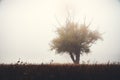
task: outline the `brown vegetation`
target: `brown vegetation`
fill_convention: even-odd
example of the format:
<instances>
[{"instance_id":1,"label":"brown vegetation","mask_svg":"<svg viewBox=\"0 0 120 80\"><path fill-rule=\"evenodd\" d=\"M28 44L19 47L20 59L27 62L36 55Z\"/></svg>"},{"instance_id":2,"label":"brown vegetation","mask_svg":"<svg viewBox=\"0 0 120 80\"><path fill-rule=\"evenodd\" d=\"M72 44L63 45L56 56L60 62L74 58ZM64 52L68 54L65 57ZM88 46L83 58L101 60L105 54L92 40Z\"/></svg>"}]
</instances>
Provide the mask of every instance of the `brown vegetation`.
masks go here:
<instances>
[{"instance_id":1,"label":"brown vegetation","mask_svg":"<svg viewBox=\"0 0 120 80\"><path fill-rule=\"evenodd\" d=\"M39 65L31 64L25 64L19 65L21 64L11 65L13 64L9 65L2 65L1 63L0 68L0 80L120 80L120 65L118 64L98 64L100 65L96 64L90 65L90 64L88 65L83 64L85 65L81 64L82 65L75 64L77 65L69 64L43 64Z\"/></svg>"}]
</instances>

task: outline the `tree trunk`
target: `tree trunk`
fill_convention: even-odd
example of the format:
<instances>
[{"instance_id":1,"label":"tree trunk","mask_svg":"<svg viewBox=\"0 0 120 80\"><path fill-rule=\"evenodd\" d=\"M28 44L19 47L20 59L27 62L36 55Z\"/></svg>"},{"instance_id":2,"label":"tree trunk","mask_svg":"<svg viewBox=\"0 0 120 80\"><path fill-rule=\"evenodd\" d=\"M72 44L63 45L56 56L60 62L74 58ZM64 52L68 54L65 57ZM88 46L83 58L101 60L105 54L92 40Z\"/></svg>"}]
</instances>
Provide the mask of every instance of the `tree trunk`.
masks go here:
<instances>
[{"instance_id":1,"label":"tree trunk","mask_svg":"<svg viewBox=\"0 0 120 80\"><path fill-rule=\"evenodd\" d=\"M71 58L73 62L74 64L75 62L74 55L71 53L69 53Z\"/></svg>"},{"instance_id":2,"label":"tree trunk","mask_svg":"<svg viewBox=\"0 0 120 80\"><path fill-rule=\"evenodd\" d=\"M80 58L80 54L78 54L80 53L76 54L76 59L74 63L77 64L79 64Z\"/></svg>"},{"instance_id":3,"label":"tree trunk","mask_svg":"<svg viewBox=\"0 0 120 80\"><path fill-rule=\"evenodd\" d=\"M69 53L72 60L74 64L79 64L80 58L80 53L76 53L75 56L71 53Z\"/></svg>"}]
</instances>

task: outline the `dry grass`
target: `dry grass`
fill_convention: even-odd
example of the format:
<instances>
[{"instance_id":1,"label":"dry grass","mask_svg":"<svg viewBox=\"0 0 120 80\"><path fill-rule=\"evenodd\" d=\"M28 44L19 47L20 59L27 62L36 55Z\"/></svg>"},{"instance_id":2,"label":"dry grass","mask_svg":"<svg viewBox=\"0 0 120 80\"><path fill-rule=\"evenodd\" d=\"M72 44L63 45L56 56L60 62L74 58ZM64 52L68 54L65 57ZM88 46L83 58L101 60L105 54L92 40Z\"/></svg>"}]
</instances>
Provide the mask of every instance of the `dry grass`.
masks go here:
<instances>
[{"instance_id":1,"label":"dry grass","mask_svg":"<svg viewBox=\"0 0 120 80\"><path fill-rule=\"evenodd\" d=\"M0 80L120 80L120 65L118 64L88 64L90 65L84 64L80 65L68 64L39 64L41 65L35 64L13 64L9 65L1 64L0 67Z\"/></svg>"}]
</instances>

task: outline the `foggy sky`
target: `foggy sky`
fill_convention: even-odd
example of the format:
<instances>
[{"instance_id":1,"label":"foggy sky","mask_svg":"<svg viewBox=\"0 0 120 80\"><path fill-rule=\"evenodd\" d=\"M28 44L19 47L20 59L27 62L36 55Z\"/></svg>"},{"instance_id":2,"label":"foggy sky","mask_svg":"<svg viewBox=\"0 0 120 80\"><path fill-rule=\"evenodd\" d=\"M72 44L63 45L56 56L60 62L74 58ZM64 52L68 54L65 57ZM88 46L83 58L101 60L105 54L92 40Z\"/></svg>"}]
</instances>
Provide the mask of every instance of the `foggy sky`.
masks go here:
<instances>
[{"instance_id":1,"label":"foggy sky","mask_svg":"<svg viewBox=\"0 0 120 80\"><path fill-rule=\"evenodd\" d=\"M102 35L104 40L102 41L97 41L91 48L91 53L87 55L86 54L81 56L81 61L85 61L89 60L94 63L95 62L102 63L106 62L111 61L109 62L120 61L120 9L120 1L118 0L2 0L0 3L0 63L16 63L19 58L21 58L21 61L31 63L41 63L41 62L45 63L49 63L51 59L53 59L55 64L56 63L71 63L72 61L69 56L69 55L66 54L62 55L56 55L54 51L50 51L50 45L49 47L50 42L56 35L55 31L56 27L60 27L58 23L63 24L67 15L68 10L73 18L74 16L74 20L80 22L78 23L83 23L84 18L86 17L86 23L92 22L91 26L90 28L94 30L94 29L98 29L101 33L105 33Z\"/></svg>"}]
</instances>

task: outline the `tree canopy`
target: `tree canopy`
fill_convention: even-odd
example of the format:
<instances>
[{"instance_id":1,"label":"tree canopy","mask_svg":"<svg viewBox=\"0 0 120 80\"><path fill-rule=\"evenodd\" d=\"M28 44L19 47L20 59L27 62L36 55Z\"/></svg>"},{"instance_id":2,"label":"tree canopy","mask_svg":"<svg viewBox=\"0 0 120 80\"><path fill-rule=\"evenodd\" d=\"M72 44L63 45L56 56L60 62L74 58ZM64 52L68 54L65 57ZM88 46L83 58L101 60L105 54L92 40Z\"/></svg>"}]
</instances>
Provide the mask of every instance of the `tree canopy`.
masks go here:
<instances>
[{"instance_id":1,"label":"tree canopy","mask_svg":"<svg viewBox=\"0 0 120 80\"><path fill-rule=\"evenodd\" d=\"M94 42L95 43L98 39L102 39L101 34L96 30L93 31L89 29L89 25L83 24L79 24L69 20L67 21L66 21L65 25L62 26L56 29L58 30L56 31L58 36L52 40L51 45L51 50L55 50L58 53L68 53L70 56L73 62L77 64L79 63L80 54L87 53L91 52L90 51L90 48Z\"/></svg>"}]
</instances>

